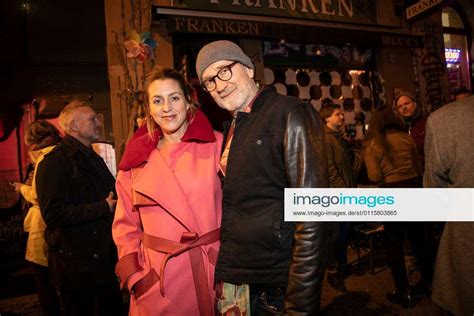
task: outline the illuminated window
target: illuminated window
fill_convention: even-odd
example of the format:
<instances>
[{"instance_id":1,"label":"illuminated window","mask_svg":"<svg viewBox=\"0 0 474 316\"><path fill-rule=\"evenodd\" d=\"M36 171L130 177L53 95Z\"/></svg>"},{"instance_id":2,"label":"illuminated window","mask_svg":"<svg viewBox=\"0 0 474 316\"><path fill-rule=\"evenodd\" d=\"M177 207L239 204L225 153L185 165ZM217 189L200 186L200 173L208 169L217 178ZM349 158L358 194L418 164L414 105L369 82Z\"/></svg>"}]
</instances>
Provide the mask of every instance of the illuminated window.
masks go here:
<instances>
[{"instance_id":1,"label":"illuminated window","mask_svg":"<svg viewBox=\"0 0 474 316\"><path fill-rule=\"evenodd\" d=\"M443 8L442 17L442 26L445 27L451 27L455 28L464 29L464 25L460 17L457 12L453 9L449 7L448 7L444 9Z\"/></svg>"},{"instance_id":2,"label":"illuminated window","mask_svg":"<svg viewBox=\"0 0 474 316\"><path fill-rule=\"evenodd\" d=\"M461 17L452 7L443 8L442 15L442 20L445 54L449 82L450 92L452 94L461 87L471 89L470 74L470 62L469 53L467 45L467 32Z\"/></svg>"}]
</instances>

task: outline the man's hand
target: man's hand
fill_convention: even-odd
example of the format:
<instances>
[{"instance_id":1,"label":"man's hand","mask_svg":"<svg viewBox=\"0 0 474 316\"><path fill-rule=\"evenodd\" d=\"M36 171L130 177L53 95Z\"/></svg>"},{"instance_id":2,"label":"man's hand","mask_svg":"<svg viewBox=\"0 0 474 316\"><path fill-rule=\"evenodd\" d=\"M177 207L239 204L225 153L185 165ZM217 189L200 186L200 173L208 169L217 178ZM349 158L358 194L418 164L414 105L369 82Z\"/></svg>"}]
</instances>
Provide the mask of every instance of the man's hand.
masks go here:
<instances>
[{"instance_id":1,"label":"man's hand","mask_svg":"<svg viewBox=\"0 0 474 316\"><path fill-rule=\"evenodd\" d=\"M110 192L108 198L107 196L106 202L108 203L111 213L113 213L115 212L115 208L116 206L117 200L113 198L114 194L113 192Z\"/></svg>"}]
</instances>

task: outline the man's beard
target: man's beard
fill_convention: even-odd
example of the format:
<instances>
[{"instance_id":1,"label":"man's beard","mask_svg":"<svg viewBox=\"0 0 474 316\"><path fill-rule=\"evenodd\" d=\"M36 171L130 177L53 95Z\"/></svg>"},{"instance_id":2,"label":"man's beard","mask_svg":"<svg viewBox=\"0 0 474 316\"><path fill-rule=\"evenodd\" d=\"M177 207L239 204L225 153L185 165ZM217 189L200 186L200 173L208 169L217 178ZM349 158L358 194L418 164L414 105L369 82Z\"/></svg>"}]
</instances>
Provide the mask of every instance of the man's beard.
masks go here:
<instances>
[{"instance_id":1,"label":"man's beard","mask_svg":"<svg viewBox=\"0 0 474 316\"><path fill-rule=\"evenodd\" d=\"M86 139L88 139L92 141L96 141L100 139L100 132L89 133L85 133L81 131L80 134L80 136Z\"/></svg>"}]
</instances>

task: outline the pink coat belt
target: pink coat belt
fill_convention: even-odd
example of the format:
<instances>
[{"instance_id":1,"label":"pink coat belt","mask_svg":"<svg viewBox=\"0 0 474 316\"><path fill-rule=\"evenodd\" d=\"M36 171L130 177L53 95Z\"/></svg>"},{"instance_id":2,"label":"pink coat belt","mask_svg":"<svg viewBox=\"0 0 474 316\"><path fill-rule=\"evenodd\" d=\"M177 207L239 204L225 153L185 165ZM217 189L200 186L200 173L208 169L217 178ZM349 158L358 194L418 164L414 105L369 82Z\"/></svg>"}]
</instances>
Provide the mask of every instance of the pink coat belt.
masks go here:
<instances>
[{"instance_id":1,"label":"pink coat belt","mask_svg":"<svg viewBox=\"0 0 474 316\"><path fill-rule=\"evenodd\" d=\"M144 246L150 249L166 254L161 263L159 275L157 275L155 270L153 269L142 279L132 286L131 292L138 298L151 288L157 282L161 279L160 291L162 296L164 296L164 270L169 259L185 252L189 253L197 299L200 312L200 315L213 315L213 304L203 259L201 252L201 246L212 244L220 239L220 229L216 229L199 237L197 233L193 232L183 232L180 242L177 242L162 238L142 233L141 238ZM143 270L138 261L138 252L133 252L121 258L117 264L115 269L121 284L122 289L130 277L134 273ZM215 265L217 258L217 252L214 248L210 248L208 252L209 261Z\"/></svg>"}]
</instances>

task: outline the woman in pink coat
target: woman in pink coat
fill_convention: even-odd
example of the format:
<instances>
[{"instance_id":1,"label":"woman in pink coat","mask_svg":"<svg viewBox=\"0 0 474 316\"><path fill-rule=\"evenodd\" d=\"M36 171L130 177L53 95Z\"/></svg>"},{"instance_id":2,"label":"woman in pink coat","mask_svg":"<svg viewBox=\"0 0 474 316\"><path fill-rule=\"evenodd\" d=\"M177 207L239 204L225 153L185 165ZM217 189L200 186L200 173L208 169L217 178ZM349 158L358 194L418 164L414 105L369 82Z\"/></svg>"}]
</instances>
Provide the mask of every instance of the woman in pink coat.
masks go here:
<instances>
[{"instance_id":1,"label":"woman in pink coat","mask_svg":"<svg viewBox=\"0 0 474 316\"><path fill-rule=\"evenodd\" d=\"M222 193L218 176L220 151L222 142L222 135L213 131L209 122L202 112L196 110L192 102L190 89L178 72L158 67L152 70L145 83L147 103L147 124L139 129L129 142L119 167L117 182L118 201L113 226L113 237L119 252L119 260L116 269L122 287L127 287L131 293L130 304L130 315L202 315L213 315L215 298L214 285L214 269L219 247Z\"/></svg>"}]
</instances>

